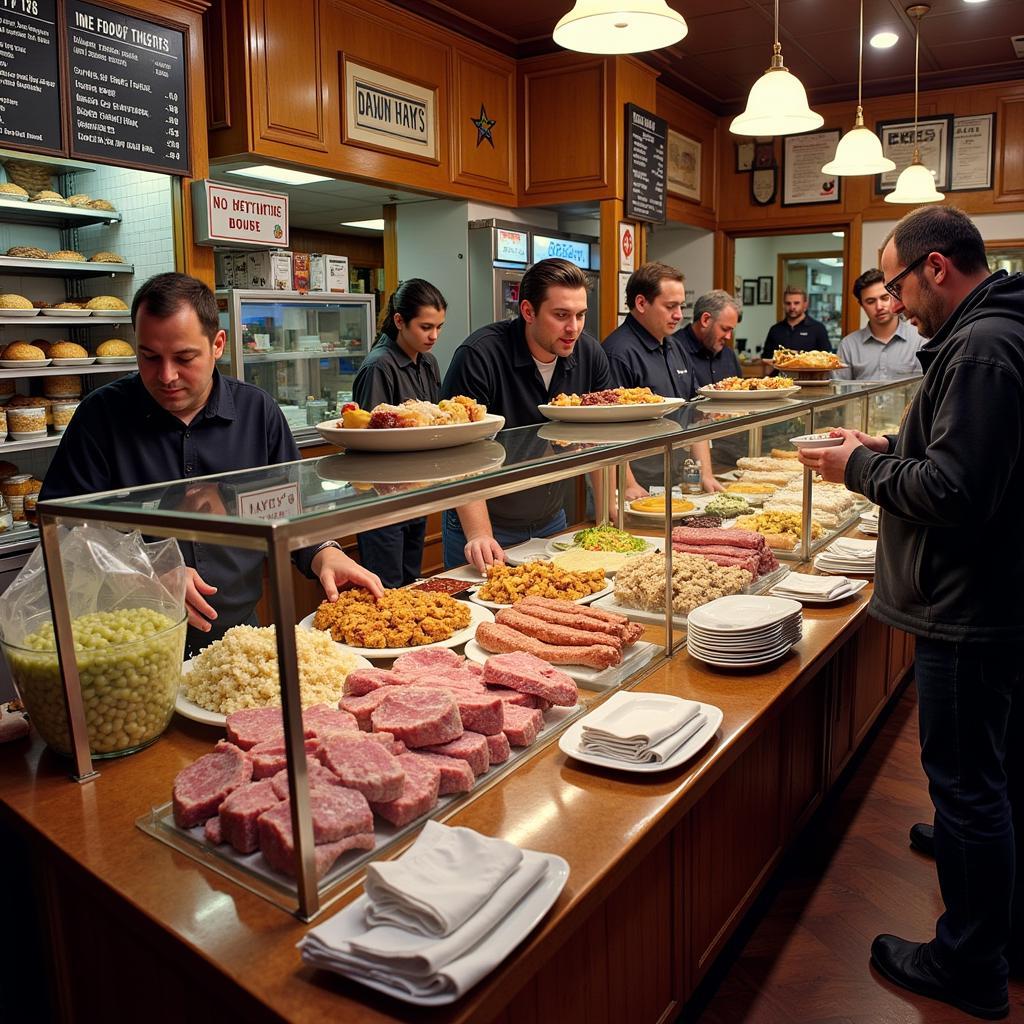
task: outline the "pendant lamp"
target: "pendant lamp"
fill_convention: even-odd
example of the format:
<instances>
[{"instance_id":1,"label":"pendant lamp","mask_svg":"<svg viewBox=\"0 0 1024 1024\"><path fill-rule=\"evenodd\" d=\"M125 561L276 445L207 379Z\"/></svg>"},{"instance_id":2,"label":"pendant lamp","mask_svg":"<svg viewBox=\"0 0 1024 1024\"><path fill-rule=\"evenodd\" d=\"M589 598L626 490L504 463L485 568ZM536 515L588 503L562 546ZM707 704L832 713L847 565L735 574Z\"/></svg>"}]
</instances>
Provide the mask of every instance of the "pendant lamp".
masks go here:
<instances>
[{"instance_id":1,"label":"pendant lamp","mask_svg":"<svg viewBox=\"0 0 1024 1024\"><path fill-rule=\"evenodd\" d=\"M915 144L912 162L899 174L895 190L884 197L886 203L919 205L944 200L944 195L936 190L933 173L921 162L917 139L918 108L919 46L921 18L930 10L930 5L920 4L907 8L907 13L916 20L915 39L914 120L914 134Z\"/></svg>"},{"instance_id":2,"label":"pendant lamp","mask_svg":"<svg viewBox=\"0 0 1024 1024\"><path fill-rule=\"evenodd\" d=\"M860 1L859 59L858 74L858 101L854 128L842 137L832 160L821 168L823 174L839 176L871 175L893 170L895 166L893 161L884 156L879 137L865 126L862 105L863 52L864 30L863 21L864 3Z\"/></svg>"},{"instance_id":3,"label":"pendant lamp","mask_svg":"<svg viewBox=\"0 0 1024 1024\"><path fill-rule=\"evenodd\" d=\"M627 54L644 52L672 45L686 37L688 28L683 17L667 5L666 0L577 0L573 9L559 20L553 32L553 41L564 48L580 52L600 54Z\"/></svg>"},{"instance_id":4,"label":"pendant lamp","mask_svg":"<svg viewBox=\"0 0 1024 1024\"><path fill-rule=\"evenodd\" d=\"M749 94L745 111L733 119L729 130L734 134L748 136L771 136L795 134L821 128L824 118L809 108L805 89L800 81L784 66L779 39L779 4L776 0L775 6L773 54L770 66L753 86Z\"/></svg>"}]
</instances>

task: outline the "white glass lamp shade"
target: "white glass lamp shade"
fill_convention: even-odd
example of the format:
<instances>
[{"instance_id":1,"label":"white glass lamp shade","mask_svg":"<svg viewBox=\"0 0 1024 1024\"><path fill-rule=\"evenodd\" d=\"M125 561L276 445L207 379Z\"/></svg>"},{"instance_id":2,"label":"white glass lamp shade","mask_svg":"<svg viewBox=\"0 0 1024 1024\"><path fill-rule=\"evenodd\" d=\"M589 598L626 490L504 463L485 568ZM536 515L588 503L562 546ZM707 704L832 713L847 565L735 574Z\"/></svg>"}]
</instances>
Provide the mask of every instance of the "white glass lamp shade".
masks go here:
<instances>
[{"instance_id":1,"label":"white glass lamp shade","mask_svg":"<svg viewBox=\"0 0 1024 1024\"><path fill-rule=\"evenodd\" d=\"M771 136L795 134L813 130L822 126L824 118L809 108L806 92L801 82L784 67L773 66L766 71L751 89L745 111L733 119L729 130L734 134L748 136Z\"/></svg>"},{"instance_id":2,"label":"white glass lamp shade","mask_svg":"<svg viewBox=\"0 0 1024 1024\"><path fill-rule=\"evenodd\" d=\"M915 160L900 173L895 190L884 197L886 203L920 205L944 200L944 195L936 190L933 173L920 162Z\"/></svg>"},{"instance_id":3,"label":"white glass lamp shade","mask_svg":"<svg viewBox=\"0 0 1024 1024\"><path fill-rule=\"evenodd\" d=\"M665 0L577 0L573 9L559 20L553 32L553 41L564 48L580 52L600 54L627 54L644 52L672 45L686 37L688 28L683 17L668 6Z\"/></svg>"},{"instance_id":4,"label":"white glass lamp shade","mask_svg":"<svg viewBox=\"0 0 1024 1024\"><path fill-rule=\"evenodd\" d=\"M839 176L873 175L893 170L895 166L893 161L884 156L878 136L865 126L857 126L840 138L833 160L821 167L822 173Z\"/></svg>"}]
</instances>

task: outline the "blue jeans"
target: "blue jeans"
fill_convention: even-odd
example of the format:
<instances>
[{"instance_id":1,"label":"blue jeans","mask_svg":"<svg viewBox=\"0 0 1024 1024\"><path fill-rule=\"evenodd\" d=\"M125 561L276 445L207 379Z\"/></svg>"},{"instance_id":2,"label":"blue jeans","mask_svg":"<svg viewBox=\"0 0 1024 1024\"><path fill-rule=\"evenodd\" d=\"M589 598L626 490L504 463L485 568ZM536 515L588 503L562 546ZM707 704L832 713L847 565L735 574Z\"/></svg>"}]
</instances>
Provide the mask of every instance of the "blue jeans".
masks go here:
<instances>
[{"instance_id":1,"label":"blue jeans","mask_svg":"<svg viewBox=\"0 0 1024 1024\"><path fill-rule=\"evenodd\" d=\"M445 511L442 521L442 532L444 563L445 569L450 569L466 564L465 547L467 540L456 512L450 509ZM567 522L565 511L561 509L548 523L512 530L493 526L493 537L504 548L524 542L532 538L551 536L566 530Z\"/></svg>"},{"instance_id":2,"label":"blue jeans","mask_svg":"<svg viewBox=\"0 0 1024 1024\"><path fill-rule=\"evenodd\" d=\"M1010 644L972 644L917 638L915 672L919 696L921 756L935 810L935 854L937 873L945 910L939 918L931 948L939 964L955 977L970 979L979 986L1003 987L1007 977L1006 949L1016 928L1018 943L1024 934L1024 883L1015 894L1015 861L1024 848L1024 692L1019 649Z\"/></svg>"},{"instance_id":3,"label":"blue jeans","mask_svg":"<svg viewBox=\"0 0 1024 1024\"><path fill-rule=\"evenodd\" d=\"M384 586L388 588L399 588L414 581L421 574L426 523L427 519L422 517L397 524L363 532L357 535L357 541L361 564L379 576Z\"/></svg>"}]
</instances>

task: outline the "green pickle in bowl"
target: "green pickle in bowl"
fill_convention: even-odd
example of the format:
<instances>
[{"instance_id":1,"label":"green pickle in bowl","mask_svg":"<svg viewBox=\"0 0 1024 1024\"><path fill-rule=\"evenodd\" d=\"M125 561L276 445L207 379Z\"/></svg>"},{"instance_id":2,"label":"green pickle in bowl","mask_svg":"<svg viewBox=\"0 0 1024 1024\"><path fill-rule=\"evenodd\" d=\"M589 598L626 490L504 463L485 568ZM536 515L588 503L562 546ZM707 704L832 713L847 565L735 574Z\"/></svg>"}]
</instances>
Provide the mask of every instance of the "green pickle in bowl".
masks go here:
<instances>
[{"instance_id":1,"label":"green pickle in bowl","mask_svg":"<svg viewBox=\"0 0 1024 1024\"><path fill-rule=\"evenodd\" d=\"M186 630L185 616L176 621L162 612L147 607L86 614L71 621L91 751L95 757L111 757L133 752L158 739L170 721L180 683ZM32 721L47 744L59 753L70 754L71 747L52 623L47 621L18 644L2 643L17 688Z\"/></svg>"}]
</instances>

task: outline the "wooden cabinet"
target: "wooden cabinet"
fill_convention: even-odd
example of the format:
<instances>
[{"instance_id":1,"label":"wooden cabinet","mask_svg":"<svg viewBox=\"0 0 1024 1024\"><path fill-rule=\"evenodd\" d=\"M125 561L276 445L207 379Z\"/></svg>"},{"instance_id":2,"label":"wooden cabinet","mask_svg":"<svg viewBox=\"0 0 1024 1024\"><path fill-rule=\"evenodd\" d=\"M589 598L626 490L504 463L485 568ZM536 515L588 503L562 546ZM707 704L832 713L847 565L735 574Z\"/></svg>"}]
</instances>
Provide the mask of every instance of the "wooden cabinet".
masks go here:
<instances>
[{"instance_id":1,"label":"wooden cabinet","mask_svg":"<svg viewBox=\"0 0 1024 1024\"><path fill-rule=\"evenodd\" d=\"M852 710L852 745L855 749L864 737L884 703L889 689L889 648L892 629L869 616L865 620L854 641L855 651L854 686Z\"/></svg>"},{"instance_id":2,"label":"wooden cabinet","mask_svg":"<svg viewBox=\"0 0 1024 1024\"><path fill-rule=\"evenodd\" d=\"M825 759L830 689L832 670L830 666L813 679L802 691L782 715L780 725L782 739L780 752L781 806L781 831L783 836L792 835L803 826L820 803L825 789Z\"/></svg>"}]
</instances>

